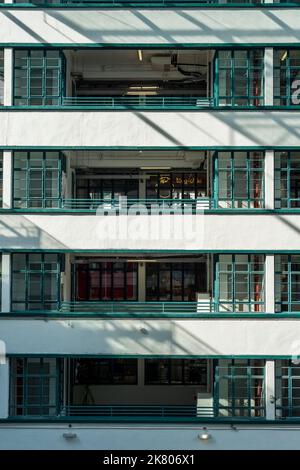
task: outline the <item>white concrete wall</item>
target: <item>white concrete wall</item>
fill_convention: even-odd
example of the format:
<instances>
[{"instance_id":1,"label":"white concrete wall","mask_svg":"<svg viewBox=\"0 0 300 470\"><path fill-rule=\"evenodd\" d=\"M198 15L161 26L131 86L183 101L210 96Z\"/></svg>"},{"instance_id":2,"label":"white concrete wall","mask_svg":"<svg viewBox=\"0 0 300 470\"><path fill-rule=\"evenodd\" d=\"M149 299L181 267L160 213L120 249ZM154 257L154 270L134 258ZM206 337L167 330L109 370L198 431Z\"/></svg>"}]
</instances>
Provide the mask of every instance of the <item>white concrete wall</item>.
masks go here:
<instances>
[{"instance_id":1,"label":"white concrete wall","mask_svg":"<svg viewBox=\"0 0 300 470\"><path fill-rule=\"evenodd\" d=\"M284 215L279 214L219 215L212 214L195 216L181 215L143 216L108 216L60 214L61 215L37 214L0 214L0 245L2 249L87 250L179 250L183 252L187 250L224 250L228 251L243 250L278 250L299 250L300 217L296 214Z\"/></svg>"},{"instance_id":2,"label":"white concrete wall","mask_svg":"<svg viewBox=\"0 0 300 470\"><path fill-rule=\"evenodd\" d=\"M88 318L79 320L75 319L1 319L0 339L6 343L7 354L39 354L114 355L179 355L184 356L191 355L220 357L232 355L237 356L243 355L268 356L286 356L299 355L300 322L296 319L273 319L270 312L270 319L172 319L94 319ZM140 330L146 329L146 334Z\"/></svg>"},{"instance_id":3,"label":"white concrete wall","mask_svg":"<svg viewBox=\"0 0 300 470\"><path fill-rule=\"evenodd\" d=\"M137 425L73 424L71 429L67 424L0 424L0 449L11 450L15 449L24 450L50 449L57 450L108 450L138 449L145 450L161 449L166 450L236 450L240 449L263 450L299 450L300 427L296 425L285 425L267 426L257 424L251 425L236 425L232 430L229 425L213 425L202 423L200 425ZM198 436L201 432L203 426L207 426L211 439L204 441L199 440ZM76 434L75 439L65 439L62 434L71 432Z\"/></svg>"},{"instance_id":4,"label":"white concrete wall","mask_svg":"<svg viewBox=\"0 0 300 470\"><path fill-rule=\"evenodd\" d=\"M0 43L53 43L70 44L74 43L87 44L99 43L104 44L196 44L245 44L266 43L272 45L286 43L294 44L300 42L300 33L299 29L300 13L298 9L231 9L214 9L200 8L191 10L179 9L150 9L146 10L140 9L128 10L124 9L88 10L83 11L77 8L62 10L45 10L41 9L21 10L12 9L0 11Z\"/></svg>"},{"instance_id":5,"label":"white concrete wall","mask_svg":"<svg viewBox=\"0 0 300 470\"><path fill-rule=\"evenodd\" d=\"M75 148L83 146L98 147L124 146L129 147L154 147L199 146L203 148L212 147L241 147L245 146L294 147L300 147L300 111L209 111L181 112L175 111L169 112L111 111L107 112L93 111L47 111L0 111L0 146L59 147L67 146Z\"/></svg>"}]
</instances>

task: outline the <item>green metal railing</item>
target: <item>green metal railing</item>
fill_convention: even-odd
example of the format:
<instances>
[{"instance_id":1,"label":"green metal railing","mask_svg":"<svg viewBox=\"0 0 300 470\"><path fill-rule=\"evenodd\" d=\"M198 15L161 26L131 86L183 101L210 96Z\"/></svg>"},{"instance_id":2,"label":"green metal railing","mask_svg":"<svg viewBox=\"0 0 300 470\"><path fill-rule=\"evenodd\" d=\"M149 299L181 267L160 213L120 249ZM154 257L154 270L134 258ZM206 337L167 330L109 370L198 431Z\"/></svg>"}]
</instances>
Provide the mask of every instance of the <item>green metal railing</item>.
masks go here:
<instances>
[{"instance_id":1,"label":"green metal railing","mask_svg":"<svg viewBox=\"0 0 300 470\"><path fill-rule=\"evenodd\" d=\"M157 316L172 315L176 316L195 315L206 312L211 312L215 311L214 300L206 301L190 302L157 302L121 301L112 302L108 301L65 301L61 302L59 310L60 313L76 313L80 314L85 313L94 313L100 315L116 315L137 316L142 315Z\"/></svg>"},{"instance_id":2,"label":"green metal railing","mask_svg":"<svg viewBox=\"0 0 300 470\"><path fill-rule=\"evenodd\" d=\"M85 106L97 107L103 109L133 109L137 108L160 109L167 109L178 108L193 109L204 108L214 106L214 99L210 97L184 96L113 96L115 97L108 96L106 97L62 97L62 106L77 107Z\"/></svg>"},{"instance_id":3,"label":"green metal railing","mask_svg":"<svg viewBox=\"0 0 300 470\"><path fill-rule=\"evenodd\" d=\"M191 418L195 419L204 418L211 418L215 417L214 407L199 407L192 405L111 405L98 405L78 406L74 405L62 407L60 416L76 417L80 416L91 417L100 417L122 419L153 419L157 418L162 419L178 419Z\"/></svg>"},{"instance_id":4,"label":"green metal railing","mask_svg":"<svg viewBox=\"0 0 300 470\"><path fill-rule=\"evenodd\" d=\"M138 212L143 214L143 209L150 213L164 213L181 212L185 211L194 213L198 211L209 209L214 207L214 201L208 198L186 199L129 199L125 198L111 199L63 199L61 202L61 208L68 210L95 210L99 209L113 213L122 211L126 212L130 209L135 214Z\"/></svg>"},{"instance_id":5,"label":"green metal railing","mask_svg":"<svg viewBox=\"0 0 300 470\"><path fill-rule=\"evenodd\" d=\"M185 7L194 6L203 7L207 6L252 7L263 5L274 5L267 0L248 0L244 2L237 0L228 0L226 4L220 0L47 0L43 0L21 1L23 0L12 3L12 5L30 5L50 7L56 6L75 7L73 6L83 7L88 6L111 7L181 7ZM281 0L273 4L278 5L294 6L300 4L296 0L292 1L286 0Z\"/></svg>"}]
</instances>

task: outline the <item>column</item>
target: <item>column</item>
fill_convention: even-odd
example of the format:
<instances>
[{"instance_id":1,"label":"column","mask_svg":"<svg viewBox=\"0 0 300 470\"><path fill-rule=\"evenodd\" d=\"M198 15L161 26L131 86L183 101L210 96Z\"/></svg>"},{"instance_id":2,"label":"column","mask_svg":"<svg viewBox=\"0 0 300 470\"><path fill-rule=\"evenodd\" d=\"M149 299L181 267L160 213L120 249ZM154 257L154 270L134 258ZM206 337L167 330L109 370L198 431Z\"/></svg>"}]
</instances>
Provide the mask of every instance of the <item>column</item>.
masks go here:
<instances>
[{"instance_id":1,"label":"column","mask_svg":"<svg viewBox=\"0 0 300 470\"><path fill-rule=\"evenodd\" d=\"M265 309L266 313L275 313L275 258L273 254L267 254L265 261Z\"/></svg>"},{"instance_id":2,"label":"column","mask_svg":"<svg viewBox=\"0 0 300 470\"><path fill-rule=\"evenodd\" d=\"M266 404L266 420L275 420L275 360L267 360L265 366L265 382Z\"/></svg>"},{"instance_id":3,"label":"column","mask_svg":"<svg viewBox=\"0 0 300 470\"><path fill-rule=\"evenodd\" d=\"M2 256L2 278L1 282L2 284L2 288L1 311L5 313L9 313L11 310L11 254L9 253L3 253Z\"/></svg>"},{"instance_id":4,"label":"column","mask_svg":"<svg viewBox=\"0 0 300 470\"><path fill-rule=\"evenodd\" d=\"M266 49L265 47L264 62L264 85L265 105L268 106L272 106L273 104L273 48L269 47L267 47Z\"/></svg>"},{"instance_id":5,"label":"column","mask_svg":"<svg viewBox=\"0 0 300 470\"><path fill-rule=\"evenodd\" d=\"M1 398L0 403L0 419L4 419L8 417L9 413L9 361L7 358L5 362L0 361L0 394Z\"/></svg>"},{"instance_id":6,"label":"column","mask_svg":"<svg viewBox=\"0 0 300 470\"><path fill-rule=\"evenodd\" d=\"M13 166L12 160L13 160L12 152L10 151L4 151L3 154L3 192L2 196L3 202L3 208L8 208L8 209L12 208L12 198Z\"/></svg>"},{"instance_id":7,"label":"column","mask_svg":"<svg viewBox=\"0 0 300 470\"><path fill-rule=\"evenodd\" d=\"M69 253L65 253L65 270L61 275L61 279L63 295L63 301L71 301L72 279L72 270L71 268L72 264L72 260L71 256L73 256Z\"/></svg>"},{"instance_id":8,"label":"column","mask_svg":"<svg viewBox=\"0 0 300 470\"><path fill-rule=\"evenodd\" d=\"M275 160L274 151L272 150L266 150L265 153L264 180L265 202L265 208L268 209L274 209L274 198L275 194L274 189L274 176L275 178L274 169L274 158Z\"/></svg>"},{"instance_id":9,"label":"column","mask_svg":"<svg viewBox=\"0 0 300 470\"><path fill-rule=\"evenodd\" d=\"M13 87L13 49L11 48L5 48L4 51L4 106L10 106L14 103L12 103ZM10 2L4 2L7 3L12 3Z\"/></svg>"},{"instance_id":10,"label":"column","mask_svg":"<svg viewBox=\"0 0 300 470\"><path fill-rule=\"evenodd\" d=\"M138 301L145 301L146 299L146 266L144 262L140 263L138 263Z\"/></svg>"}]
</instances>

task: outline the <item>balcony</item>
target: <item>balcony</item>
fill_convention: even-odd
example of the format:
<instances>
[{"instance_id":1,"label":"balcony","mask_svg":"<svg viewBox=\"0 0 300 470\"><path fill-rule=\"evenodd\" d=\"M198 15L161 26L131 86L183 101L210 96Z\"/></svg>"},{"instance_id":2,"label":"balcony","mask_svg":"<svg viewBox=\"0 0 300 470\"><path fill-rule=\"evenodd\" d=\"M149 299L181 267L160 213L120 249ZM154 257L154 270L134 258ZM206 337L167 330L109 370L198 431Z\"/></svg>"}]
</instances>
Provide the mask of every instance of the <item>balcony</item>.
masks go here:
<instances>
[{"instance_id":1,"label":"balcony","mask_svg":"<svg viewBox=\"0 0 300 470\"><path fill-rule=\"evenodd\" d=\"M204 314L219 313L232 315L260 313L264 311L264 255L231 255L165 256L161 255L145 256L141 259L124 255L118 257L98 255L80 256L69 255L67 260L62 255L52 254L14 254L13 255L12 278L12 316L63 316L121 317L195 318Z\"/></svg>"},{"instance_id":2,"label":"balcony","mask_svg":"<svg viewBox=\"0 0 300 470\"><path fill-rule=\"evenodd\" d=\"M241 360L175 359L168 358L146 359L134 359L96 357L90 358L67 358L64 362L59 358L28 358L16 359L11 360L11 396L10 419L31 420L43 419L76 421L80 420L114 422L199 422L209 420L261 420L265 419L264 388L264 360ZM68 379L63 379L62 370L68 371ZM32 393L26 395L29 386Z\"/></svg>"},{"instance_id":3,"label":"balcony","mask_svg":"<svg viewBox=\"0 0 300 470\"><path fill-rule=\"evenodd\" d=\"M264 104L263 78L264 54L262 49L211 50L197 49L171 49L93 50L78 49L74 50L27 50L23 49L14 51L14 106L19 107L60 107L74 109L86 108L106 110L131 110L135 109L146 110L197 110L217 106L242 107L258 107Z\"/></svg>"},{"instance_id":4,"label":"balcony","mask_svg":"<svg viewBox=\"0 0 300 470\"><path fill-rule=\"evenodd\" d=\"M74 151L60 152L51 151L39 152L14 152L13 208L17 211L29 211L88 212L103 215L145 215L200 214L204 211L230 209L237 210L259 210L264 208L264 152L166 151L162 150L130 151Z\"/></svg>"}]
</instances>

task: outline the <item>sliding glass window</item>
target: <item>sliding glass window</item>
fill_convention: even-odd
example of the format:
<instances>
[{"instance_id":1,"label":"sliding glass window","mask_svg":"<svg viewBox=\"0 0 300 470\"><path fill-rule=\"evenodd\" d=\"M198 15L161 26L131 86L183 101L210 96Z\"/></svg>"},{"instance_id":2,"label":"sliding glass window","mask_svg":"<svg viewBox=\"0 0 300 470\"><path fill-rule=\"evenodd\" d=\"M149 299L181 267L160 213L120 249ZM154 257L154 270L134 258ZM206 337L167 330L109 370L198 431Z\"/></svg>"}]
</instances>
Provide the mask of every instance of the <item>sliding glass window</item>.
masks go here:
<instances>
[{"instance_id":1,"label":"sliding glass window","mask_svg":"<svg viewBox=\"0 0 300 470\"><path fill-rule=\"evenodd\" d=\"M60 207L61 199L64 191L65 171L65 157L59 152L52 151L46 152L14 152L14 165L13 202L14 208L19 208L23 209L32 208L56 208Z\"/></svg>"},{"instance_id":2,"label":"sliding glass window","mask_svg":"<svg viewBox=\"0 0 300 470\"><path fill-rule=\"evenodd\" d=\"M300 49L278 49L274 51L274 105L287 106L300 104Z\"/></svg>"},{"instance_id":3,"label":"sliding glass window","mask_svg":"<svg viewBox=\"0 0 300 470\"><path fill-rule=\"evenodd\" d=\"M75 282L73 289L73 293L76 301L123 301L121 300L133 301L137 301L137 263L125 262L106 262L94 260L78 260L73 266L73 278Z\"/></svg>"},{"instance_id":4,"label":"sliding glass window","mask_svg":"<svg viewBox=\"0 0 300 470\"><path fill-rule=\"evenodd\" d=\"M138 173L135 171L124 173L114 170L100 171L76 170L76 198L87 200L102 199L106 200L117 199L125 196L129 199L138 199L139 185Z\"/></svg>"},{"instance_id":5,"label":"sliding glass window","mask_svg":"<svg viewBox=\"0 0 300 470\"><path fill-rule=\"evenodd\" d=\"M97 359L95 358L80 358L71 360L71 367L72 381L73 385L83 385L87 386L92 385L137 385L137 359L126 359L118 358L114 359L102 358Z\"/></svg>"},{"instance_id":6,"label":"sliding glass window","mask_svg":"<svg viewBox=\"0 0 300 470\"><path fill-rule=\"evenodd\" d=\"M252 49L250 50L221 50L216 52L215 64L216 64L215 88L217 105L226 106L258 106L263 105L264 101L263 73L264 69L264 53L262 49Z\"/></svg>"},{"instance_id":7,"label":"sliding glass window","mask_svg":"<svg viewBox=\"0 0 300 470\"><path fill-rule=\"evenodd\" d=\"M146 191L147 199L163 199L167 200L172 199L194 199L208 195L207 194L207 179L206 158L203 162L203 170L195 172L187 171L183 172L179 171L152 173L147 175L146 186Z\"/></svg>"},{"instance_id":8,"label":"sliding glass window","mask_svg":"<svg viewBox=\"0 0 300 470\"><path fill-rule=\"evenodd\" d=\"M207 292L207 266L206 262L192 263L172 263L150 263L146 264L146 301L196 301L199 294Z\"/></svg>"},{"instance_id":9,"label":"sliding glass window","mask_svg":"<svg viewBox=\"0 0 300 470\"><path fill-rule=\"evenodd\" d=\"M275 255L275 300L276 312L300 312L300 255Z\"/></svg>"},{"instance_id":10,"label":"sliding glass window","mask_svg":"<svg viewBox=\"0 0 300 470\"><path fill-rule=\"evenodd\" d=\"M14 51L14 106L39 106L43 105L48 106L60 105L64 87L64 57L62 52L58 50L29 50L23 49Z\"/></svg>"},{"instance_id":11,"label":"sliding glass window","mask_svg":"<svg viewBox=\"0 0 300 470\"><path fill-rule=\"evenodd\" d=\"M209 374L208 361L205 359L145 359L145 385L201 385L205 391L208 391L209 381Z\"/></svg>"},{"instance_id":12,"label":"sliding glass window","mask_svg":"<svg viewBox=\"0 0 300 470\"><path fill-rule=\"evenodd\" d=\"M215 192L215 204L216 208L240 208L245 209L260 208L264 208L264 152L216 152L214 167L215 175L215 180L214 184Z\"/></svg>"},{"instance_id":13,"label":"sliding glass window","mask_svg":"<svg viewBox=\"0 0 300 470\"><path fill-rule=\"evenodd\" d=\"M57 254L23 253L12 253L12 311L41 310L56 310L59 308L60 296L60 279L62 263L61 255Z\"/></svg>"},{"instance_id":14,"label":"sliding glass window","mask_svg":"<svg viewBox=\"0 0 300 470\"><path fill-rule=\"evenodd\" d=\"M237 254L233 255L219 255L216 264L215 291L215 298L217 311L224 312L263 312L265 299L264 288L264 281L265 259L264 255L252 255Z\"/></svg>"},{"instance_id":15,"label":"sliding glass window","mask_svg":"<svg viewBox=\"0 0 300 470\"><path fill-rule=\"evenodd\" d=\"M220 417L254 417L263 418L265 415L265 386L264 382L265 364L265 360L247 359L228 359L224 360L219 360L215 368L215 399L216 415Z\"/></svg>"},{"instance_id":16,"label":"sliding glass window","mask_svg":"<svg viewBox=\"0 0 300 470\"><path fill-rule=\"evenodd\" d=\"M300 151L286 151L284 152L275 152L275 208L300 208Z\"/></svg>"}]
</instances>

